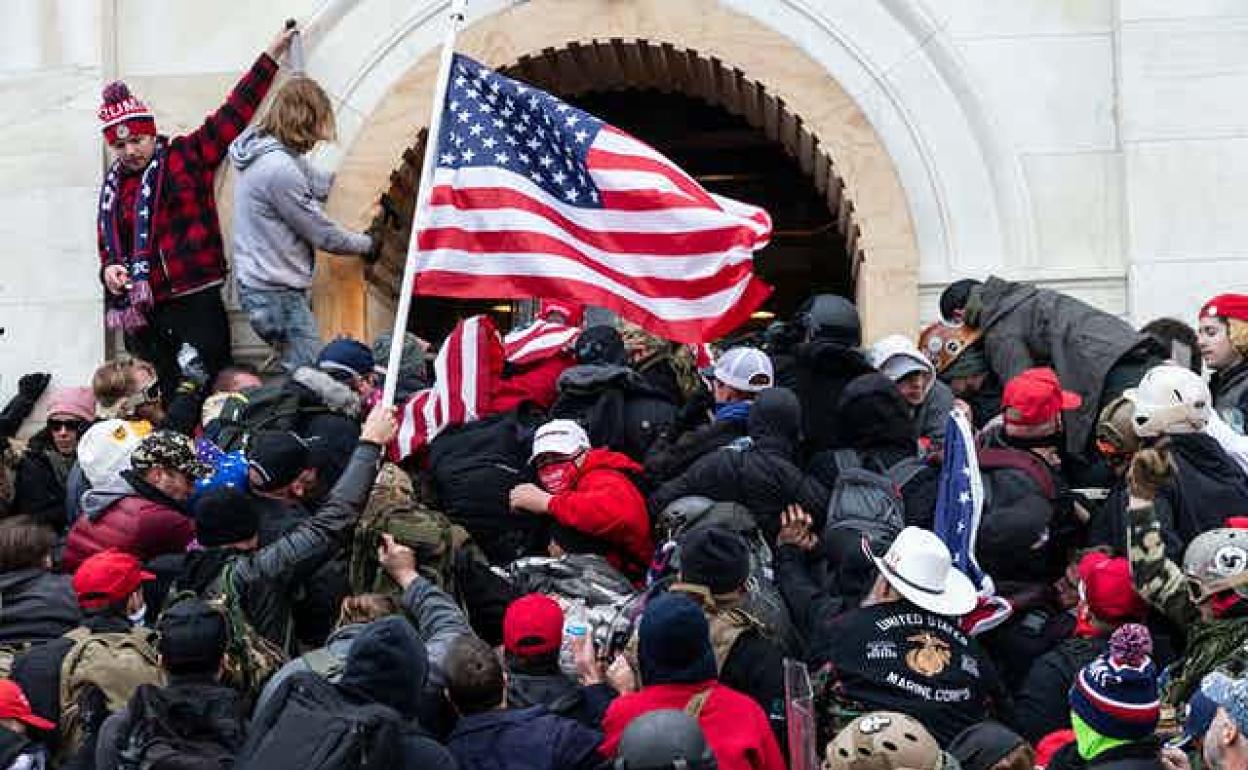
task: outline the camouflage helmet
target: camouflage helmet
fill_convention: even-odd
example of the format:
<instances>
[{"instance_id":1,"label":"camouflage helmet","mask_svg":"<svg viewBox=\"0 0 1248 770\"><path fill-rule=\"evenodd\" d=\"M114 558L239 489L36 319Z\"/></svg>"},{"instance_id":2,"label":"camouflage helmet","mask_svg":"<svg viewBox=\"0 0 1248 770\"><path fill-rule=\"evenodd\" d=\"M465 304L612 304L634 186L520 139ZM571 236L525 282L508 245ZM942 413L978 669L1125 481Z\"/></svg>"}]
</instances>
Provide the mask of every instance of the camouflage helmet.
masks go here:
<instances>
[{"instance_id":1,"label":"camouflage helmet","mask_svg":"<svg viewBox=\"0 0 1248 770\"><path fill-rule=\"evenodd\" d=\"M1133 454L1141 448L1141 443L1134 427L1134 403L1125 397L1120 397L1109 403L1101 412L1098 421L1096 432L1097 444L1104 444L1115 452L1121 454Z\"/></svg>"},{"instance_id":2,"label":"camouflage helmet","mask_svg":"<svg viewBox=\"0 0 1248 770\"><path fill-rule=\"evenodd\" d=\"M193 479L207 477L213 470L198 458L194 445L189 437L171 430L158 430L145 437L132 452L130 459L131 468L139 473L158 467L183 473Z\"/></svg>"},{"instance_id":3,"label":"camouflage helmet","mask_svg":"<svg viewBox=\"0 0 1248 770\"><path fill-rule=\"evenodd\" d=\"M1198 604L1225 590L1232 589L1242 597L1248 598L1248 530L1229 528L1219 528L1202 533L1191 541L1184 554L1183 569L1189 581L1193 600Z\"/></svg>"},{"instance_id":4,"label":"camouflage helmet","mask_svg":"<svg viewBox=\"0 0 1248 770\"><path fill-rule=\"evenodd\" d=\"M945 757L939 745L927 730L913 717L895 712L877 711L858 717L846 727L828 744L824 764L824 770L940 770L946 767Z\"/></svg>"}]
</instances>

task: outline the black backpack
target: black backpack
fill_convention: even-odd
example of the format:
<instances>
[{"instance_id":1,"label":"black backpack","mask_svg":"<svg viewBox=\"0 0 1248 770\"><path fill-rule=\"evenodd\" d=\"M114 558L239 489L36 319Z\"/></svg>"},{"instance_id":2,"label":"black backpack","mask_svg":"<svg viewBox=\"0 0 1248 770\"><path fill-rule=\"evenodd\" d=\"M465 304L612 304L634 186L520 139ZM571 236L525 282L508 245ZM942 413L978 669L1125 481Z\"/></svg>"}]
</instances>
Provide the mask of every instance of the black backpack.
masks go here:
<instances>
[{"instance_id":1,"label":"black backpack","mask_svg":"<svg viewBox=\"0 0 1248 770\"><path fill-rule=\"evenodd\" d=\"M266 707L266 718L254 720L248 741L236 764L237 770L388 770L403 766L401 743L403 719L394 709L380 704L356 705L346 699L337 687L314 674L303 672L293 676L279 687L271 707Z\"/></svg>"},{"instance_id":2,"label":"black backpack","mask_svg":"<svg viewBox=\"0 0 1248 770\"><path fill-rule=\"evenodd\" d=\"M245 715L241 701L229 690L230 698L198 698L194 693L141 685L128 705L129 717L119 738L118 770L218 770L232 767L245 738Z\"/></svg>"},{"instance_id":3,"label":"black backpack","mask_svg":"<svg viewBox=\"0 0 1248 770\"><path fill-rule=\"evenodd\" d=\"M297 390L281 384L273 384L260 387L227 401L218 419L219 430L216 442L221 449L227 452L243 448L245 437L258 430L295 430L301 416L311 414L322 414L330 412L329 408L318 404L305 404Z\"/></svg>"},{"instance_id":4,"label":"black backpack","mask_svg":"<svg viewBox=\"0 0 1248 770\"><path fill-rule=\"evenodd\" d=\"M830 498L824 535L825 542L831 539L833 531L848 528L869 537L873 549L881 549L888 546L905 525L905 512L902 489L926 467L924 461L917 457L909 457L888 468L867 468L858 452L851 449L834 450L833 457L838 473Z\"/></svg>"}]
</instances>

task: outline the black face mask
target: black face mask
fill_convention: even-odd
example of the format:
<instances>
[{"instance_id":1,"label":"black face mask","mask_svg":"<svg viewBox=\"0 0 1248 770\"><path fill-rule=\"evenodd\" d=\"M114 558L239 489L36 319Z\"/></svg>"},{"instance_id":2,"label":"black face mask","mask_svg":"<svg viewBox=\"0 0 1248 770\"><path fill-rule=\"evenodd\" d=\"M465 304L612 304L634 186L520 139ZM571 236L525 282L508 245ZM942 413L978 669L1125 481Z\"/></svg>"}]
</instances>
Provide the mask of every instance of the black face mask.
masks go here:
<instances>
[{"instance_id":1,"label":"black face mask","mask_svg":"<svg viewBox=\"0 0 1248 770\"><path fill-rule=\"evenodd\" d=\"M1011 436L1003 432L1002 436L1005 444L1013 448L1025 450L1042 449L1058 449L1064 446L1064 433L1060 431L1056 433L1046 436L1031 438Z\"/></svg>"}]
</instances>

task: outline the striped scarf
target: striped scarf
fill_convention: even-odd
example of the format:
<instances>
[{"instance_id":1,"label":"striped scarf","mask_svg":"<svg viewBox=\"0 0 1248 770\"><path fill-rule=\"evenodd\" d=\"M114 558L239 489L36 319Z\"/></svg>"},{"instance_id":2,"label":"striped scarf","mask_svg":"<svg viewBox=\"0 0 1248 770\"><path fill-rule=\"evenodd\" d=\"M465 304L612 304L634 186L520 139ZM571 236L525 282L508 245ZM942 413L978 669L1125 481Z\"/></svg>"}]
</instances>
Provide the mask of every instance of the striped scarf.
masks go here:
<instances>
[{"instance_id":1,"label":"striped scarf","mask_svg":"<svg viewBox=\"0 0 1248 770\"><path fill-rule=\"evenodd\" d=\"M98 224L104 249L103 260L105 265L123 265L128 269L131 286L121 294L107 294L106 326L110 329L121 329L128 334L147 326L147 315L154 306L154 298L150 284L155 208L164 179L164 162L167 155L167 142L159 137L156 150L143 172L134 212L133 245L124 249L120 236L121 208L118 204L121 174L120 161L116 159L110 167L101 190L99 203Z\"/></svg>"}]
</instances>

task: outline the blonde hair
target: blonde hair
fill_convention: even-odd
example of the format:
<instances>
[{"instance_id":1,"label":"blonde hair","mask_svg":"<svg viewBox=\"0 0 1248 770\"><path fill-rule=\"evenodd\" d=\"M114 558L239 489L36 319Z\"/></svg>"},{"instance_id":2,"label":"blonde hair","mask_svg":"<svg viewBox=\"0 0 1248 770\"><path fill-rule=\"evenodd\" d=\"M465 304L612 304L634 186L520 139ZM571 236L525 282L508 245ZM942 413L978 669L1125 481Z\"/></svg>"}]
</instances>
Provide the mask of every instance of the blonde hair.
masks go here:
<instances>
[{"instance_id":1,"label":"blonde hair","mask_svg":"<svg viewBox=\"0 0 1248 770\"><path fill-rule=\"evenodd\" d=\"M368 623L387 616L401 614L402 610L398 602L393 596L373 593L349 596L343 599L337 624L338 628L349 625Z\"/></svg>"},{"instance_id":2,"label":"blonde hair","mask_svg":"<svg viewBox=\"0 0 1248 770\"><path fill-rule=\"evenodd\" d=\"M92 379L92 387L97 403L97 413L105 417L128 416L133 408L139 404L134 397L138 396L139 374L146 374L149 381L157 379L157 374L153 365L144 360L126 354L122 354L117 357L102 364L94 373ZM134 402L122 404L128 399Z\"/></svg>"},{"instance_id":3,"label":"blonde hair","mask_svg":"<svg viewBox=\"0 0 1248 770\"><path fill-rule=\"evenodd\" d=\"M275 138L283 144L300 154L308 152L321 140L329 141L336 138L336 127L333 106L324 90L312 79L305 77L295 77L285 83L275 96L266 113L257 126L260 131Z\"/></svg>"}]
</instances>

